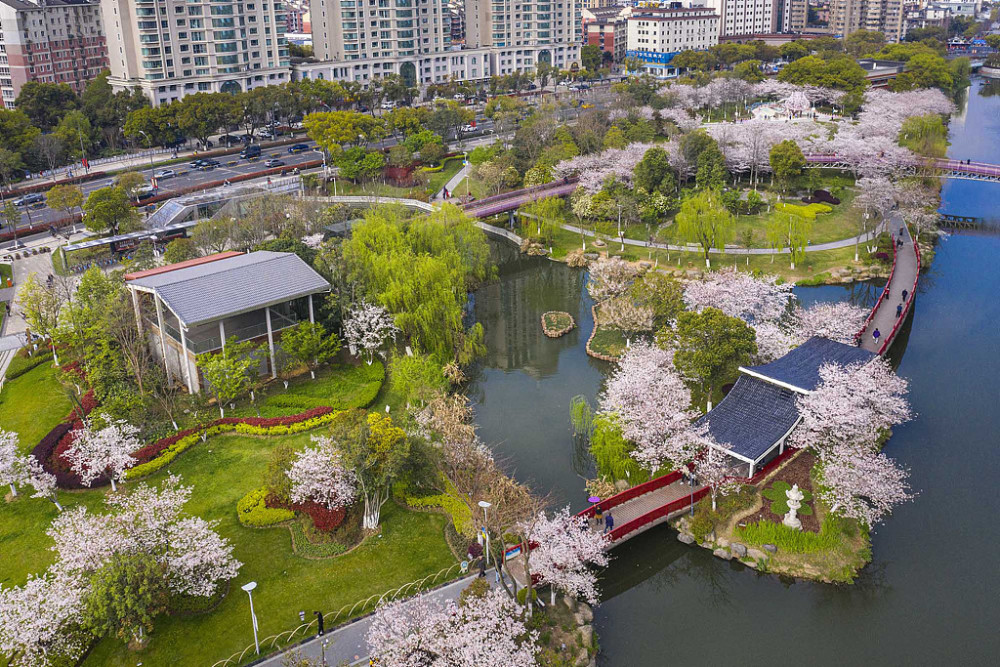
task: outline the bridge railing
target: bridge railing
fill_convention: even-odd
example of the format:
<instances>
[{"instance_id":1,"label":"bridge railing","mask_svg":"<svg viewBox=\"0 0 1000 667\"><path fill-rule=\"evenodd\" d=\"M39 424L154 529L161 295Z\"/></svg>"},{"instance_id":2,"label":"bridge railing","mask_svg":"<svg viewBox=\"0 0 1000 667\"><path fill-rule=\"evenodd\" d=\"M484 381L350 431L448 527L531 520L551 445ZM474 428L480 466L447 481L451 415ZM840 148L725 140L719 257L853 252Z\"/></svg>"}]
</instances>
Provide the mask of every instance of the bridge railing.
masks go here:
<instances>
[{"instance_id":1,"label":"bridge railing","mask_svg":"<svg viewBox=\"0 0 1000 667\"><path fill-rule=\"evenodd\" d=\"M917 286L921 268L921 256L916 238L912 238L913 245L916 258L916 269L913 283L910 289L909 294L903 309L886 340L878 351L880 355L885 353L898 331L907 317L912 304L915 298Z\"/></svg>"},{"instance_id":2,"label":"bridge railing","mask_svg":"<svg viewBox=\"0 0 1000 667\"><path fill-rule=\"evenodd\" d=\"M608 535L608 539L613 542L619 541L631 533L642 528L647 525L667 516L676 511L687 507L707 495L711 489L706 486L696 491L690 496L686 496L666 504L639 517L614 528Z\"/></svg>"},{"instance_id":3,"label":"bridge railing","mask_svg":"<svg viewBox=\"0 0 1000 667\"><path fill-rule=\"evenodd\" d=\"M884 288L868 316L865 320L860 330L855 334L854 339L856 343L861 339L869 325L876 315L879 308L883 300L888 293L892 280L895 271L897 258L896 243L892 242L893 261L887 282Z\"/></svg>"},{"instance_id":4,"label":"bridge railing","mask_svg":"<svg viewBox=\"0 0 1000 667\"><path fill-rule=\"evenodd\" d=\"M565 184L561 181L556 181L511 191L477 200L466 205L466 208L476 208L482 206L500 202L525 195L547 190ZM575 183L578 179L572 178L567 181L569 183Z\"/></svg>"},{"instance_id":5,"label":"bridge railing","mask_svg":"<svg viewBox=\"0 0 1000 667\"><path fill-rule=\"evenodd\" d=\"M605 512L624 503L667 486L681 479L683 475L678 471L674 471L638 485L603 500L578 513L578 517L592 518L598 508Z\"/></svg>"}]
</instances>

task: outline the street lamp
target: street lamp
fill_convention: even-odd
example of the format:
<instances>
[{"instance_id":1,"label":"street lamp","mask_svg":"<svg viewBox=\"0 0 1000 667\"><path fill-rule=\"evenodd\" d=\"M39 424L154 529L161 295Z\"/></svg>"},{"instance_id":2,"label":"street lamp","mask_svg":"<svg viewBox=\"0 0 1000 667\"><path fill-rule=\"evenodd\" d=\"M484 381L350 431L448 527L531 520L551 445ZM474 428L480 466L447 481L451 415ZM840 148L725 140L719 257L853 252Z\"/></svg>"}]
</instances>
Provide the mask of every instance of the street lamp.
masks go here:
<instances>
[{"instance_id":1,"label":"street lamp","mask_svg":"<svg viewBox=\"0 0 1000 667\"><path fill-rule=\"evenodd\" d=\"M689 476L690 498L690 516L694 517L694 501L693 494L694 496L695 475L694 471L691 471Z\"/></svg>"},{"instance_id":2,"label":"street lamp","mask_svg":"<svg viewBox=\"0 0 1000 667\"><path fill-rule=\"evenodd\" d=\"M152 143L150 137L146 132L142 130L138 130L138 133L144 136L149 147L150 153L149 155L150 159L150 169L151 173L150 175L152 178L154 166L153 161Z\"/></svg>"},{"instance_id":3,"label":"street lamp","mask_svg":"<svg viewBox=\"0 0 1000 667\"><path fill-rule=\"evenodd\" d=\"M485 542L486 564L489 564L490 549L489 533L487 523L488 525L488 520L487 516L489 507L491 507L491 503L482 499L478 504L484 510L484 524Z\"/></svg>"},{"instance_id":4,"label":"street lamp","mask_svg":"<svg viewBox=\"0 0 1000 667\"><path fill-rule=\"evenodd\" d=\"M254 580L240 587L249 594L250 608L253 626L256 652L259 656L258 627L258 623L257 618L254 612L252 598L252 591L257 587L257 583Z\"/></svg>"}]
</instances>

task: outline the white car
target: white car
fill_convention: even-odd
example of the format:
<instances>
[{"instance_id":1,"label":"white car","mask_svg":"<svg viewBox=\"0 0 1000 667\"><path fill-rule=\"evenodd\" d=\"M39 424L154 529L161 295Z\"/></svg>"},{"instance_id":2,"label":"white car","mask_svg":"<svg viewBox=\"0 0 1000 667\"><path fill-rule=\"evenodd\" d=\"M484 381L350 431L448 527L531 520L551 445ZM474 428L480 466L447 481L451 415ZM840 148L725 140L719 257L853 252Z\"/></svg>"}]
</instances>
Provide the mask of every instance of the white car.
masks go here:
<instances>
[{"instance_id":1,"label":"white car","mask_svg":"<svg viewBox=\"0 0 1000 667\"><path fill-rule=\"evenodd\" d=\"M471 133L476 131L476 127L470 124L466 124L461 127L461 132L466 133Z\"/></svg>"},{"instance_id":2,"label":"white car","mask_svg":"<svg viewBox=\"0 0 1000 667\"><path fill-rule=\"evenodd\" d=\"M165 169L154 172L154 177L157 179L165 179L172 178L176 176L175 170L171 169Z\"/></svg>"},{"instance_id":3,"label":"white car","mask_svg":"<svg viewBox=\"0 0 1000 667\"><path fill-rule=\"evenodd\" d=\"M394 102L390 101L384 101L381 105L381 109L386 110L393 110L396 106Z\"/></svg>"}]
</instances>

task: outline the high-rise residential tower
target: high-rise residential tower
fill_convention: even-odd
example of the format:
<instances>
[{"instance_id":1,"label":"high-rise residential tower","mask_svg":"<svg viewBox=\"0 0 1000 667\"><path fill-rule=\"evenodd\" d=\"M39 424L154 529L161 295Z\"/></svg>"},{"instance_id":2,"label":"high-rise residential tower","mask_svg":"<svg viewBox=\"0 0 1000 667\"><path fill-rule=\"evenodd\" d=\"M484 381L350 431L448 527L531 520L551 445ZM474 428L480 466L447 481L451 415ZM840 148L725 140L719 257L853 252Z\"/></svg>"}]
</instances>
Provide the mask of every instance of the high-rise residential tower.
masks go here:
<instances>
[{"instance_id":1,"label":"high-rise residential tower","mask_svg":"<svg viewBox=\"0 0 1000 667\"><path fill-rule=\"evenodd\" d=\"M101 0L111 73L110 83L117 88L139 87L155 105L176 100L194 92L236 92L289 81L290 63L285 35L286 19L282 2L273 0Z\"/></svg>"},{"instance_id":2,"label":"high-rise residential tower","mask_svg":"<svg viewBox=\"0 0 1000 667\"><path fill-rule=\"evenodd\" d=\"M465 0L466 32L466 44L468 48L490 47L495 53L494 73L503 75L520 70L532 70L538 62L546 62L564 70L578 59L582 36L582 0Z\"/></svg>"},{"instance_id":3,"label":"high-rise residential tower","mask_svg":"<svg viewBox=\"0 0 1000 667\"><path fill-rule=\"evenodd\" d=\"M444 0L311 0L311 12L314 55L321 60L345 61L377 59L387 57L410 57L442 51L449 47L451 39L450 15L445 9Z\"/></svg>"},{"instance_id":4,"label":"high-rise residential tower","mask_svg":"<svg viewBox=\"0 0 1000 667\"><path fill-rule=\"evenodd\" d=\"M900 42L904 36L904 5L902 0L831 0L831 10L830 27L835 35L846 36L860 29L882 32L888 42Z\"/></svg>"}]
</instances>

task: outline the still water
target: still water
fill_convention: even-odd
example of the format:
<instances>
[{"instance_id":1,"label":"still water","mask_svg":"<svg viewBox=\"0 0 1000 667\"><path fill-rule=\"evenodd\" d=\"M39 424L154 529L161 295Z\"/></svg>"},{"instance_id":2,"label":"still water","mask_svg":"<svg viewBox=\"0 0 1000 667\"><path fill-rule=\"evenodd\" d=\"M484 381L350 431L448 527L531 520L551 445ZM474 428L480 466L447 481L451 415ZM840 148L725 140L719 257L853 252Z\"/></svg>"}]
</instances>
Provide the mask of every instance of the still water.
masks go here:
<instances>
[{"instance_id":1,"label":"still water","mask_svg":"<svg viewBox=\"0 0 1000 667\"><path fill-rule=\"evenodd\" d=\"M617 549L602 581L603 601L595 613L603 666L694 664L877 664L881 665L996 664L1000 661L1000 494L996 493L1000 468L1000 235L952 235L941 242L934 263L922 280L914 318L898 372L909 380L916 421L896 429L885 451L911 469L911 483L920 496L897 511L873 536L873 561L852 587L779 580L712 557L707 551L683 546L666 526L650 531ZM500 282L476 292L472 312L486 326L489 355L475 372L470 387L482 436L512 466L518 478L577 510L586 504L582 478L592 474L592 463L574 444L568 414L569 399L580 393L593 401L610 366L587 357L583 348L593 323L583 271L510 253L502 262ZM1000 96L982 97L978 80L951 124L951 157L1000 162ZM949 181L943 190L943 209L954 214L1000 216L1000 184ZM863 305L873 300L874 289L860 286L797 289L802 301L853 299ZM550 340L541 333L540 316L547 310L568 310L579 327L563 338Z\"/></svg>"}]
</instances>

